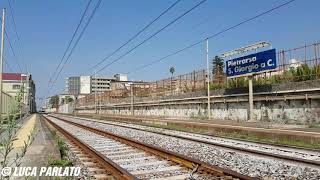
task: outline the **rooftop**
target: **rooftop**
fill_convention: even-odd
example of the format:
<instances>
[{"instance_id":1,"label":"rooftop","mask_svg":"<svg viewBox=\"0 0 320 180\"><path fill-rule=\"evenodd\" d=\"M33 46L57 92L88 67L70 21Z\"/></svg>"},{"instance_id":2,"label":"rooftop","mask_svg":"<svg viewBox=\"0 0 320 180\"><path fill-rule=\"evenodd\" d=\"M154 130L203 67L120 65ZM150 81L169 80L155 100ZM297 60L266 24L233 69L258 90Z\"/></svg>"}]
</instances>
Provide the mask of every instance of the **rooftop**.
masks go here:
<instances>
[{"instance_id":1,"label":"rooftop","mask_svg":"<svg viewBox=\"0 0 320 180\"><path fill-rule=\"evenodd\" d=\"M14 80L18 81L22 80L26 80L26 76L25 74L17 73L2 73L2 79L5 80Z\"/></svg>"}]
</instances>

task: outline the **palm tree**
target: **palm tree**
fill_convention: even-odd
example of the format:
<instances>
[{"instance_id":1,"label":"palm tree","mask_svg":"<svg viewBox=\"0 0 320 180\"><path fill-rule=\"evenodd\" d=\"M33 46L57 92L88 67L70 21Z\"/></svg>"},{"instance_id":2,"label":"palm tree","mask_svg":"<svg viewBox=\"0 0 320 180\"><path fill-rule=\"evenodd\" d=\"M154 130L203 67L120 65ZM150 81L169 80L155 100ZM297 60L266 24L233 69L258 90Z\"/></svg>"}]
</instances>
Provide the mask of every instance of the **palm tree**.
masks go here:
<instances>
[{"instance_id":1,"label":"palm tree","mask_svg":"<svg viewBox=\"0 0 320 180\"><path fill-rule=\"evenodd\" d=\"M172 83L173 75L175 72L175 68L174 67L170 67L169 72L170 70L171 76L171 82L170 89L172 93Z\"/></svg>"},{"instance_id":2,"label":"palm tree","mask_svg":"<svg viewBox=\"0 0 320 180\"><path fill-rule=\"evenodd\" d=\"M56 94L55 96L52 96L49 101L49 105L50 103L53 108L57 108L59 105L59 98Z\"/></svg>"},{"instance_id":3,"label":"palm tree","mask_svg":"<svg viewBox=\"0 0 320 180\"><path fill-rule=\"evenodd\" d=\"M224 60L218 56L214 56L216 57L212 60L213 66L212 72L214 75L215 79L217 79L220 84L220 82L223 72L224 64Z\"/></svg>"}]
</instances>

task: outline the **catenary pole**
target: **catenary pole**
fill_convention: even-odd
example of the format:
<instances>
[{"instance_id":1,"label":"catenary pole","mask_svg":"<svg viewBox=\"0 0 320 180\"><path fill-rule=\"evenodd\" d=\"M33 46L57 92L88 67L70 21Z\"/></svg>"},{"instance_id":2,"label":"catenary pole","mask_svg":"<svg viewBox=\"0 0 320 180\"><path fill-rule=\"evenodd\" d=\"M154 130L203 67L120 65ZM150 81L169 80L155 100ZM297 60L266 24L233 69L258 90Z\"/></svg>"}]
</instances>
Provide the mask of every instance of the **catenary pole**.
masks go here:
<instances>
[{"instance_id":1,"label":"catenary pole","mask_svg":"<svg viewBox=\"0 0 320 180\"><path fill-rule=\"evenodd\" d=\"M209 57L208 52L209 46L208 48L209 44L208 39L206 39L206 54L207 70L207 115L209 120L211 117L211 115L210 110L211 112L210 103L210 74L209 61Z\"/></svg>"},{"instance_id":2,"label":"catenary pole","mask_svg":"<svg viewBox=\"0 0 320 180\"><path fill-rule=\"evenodd\" d=\"M95 114L97 114L97 88L98 90L97 83L98 85L97 81L97 77L96 72L94 76L94 80L95 84L94 82L95 86L94 99L95 110Z\"/></svg>"},{"instance_id":3,"label":"catenary pole","mask_svg":"<svg viewBox=\"0 0 320 180\"><path fill-rule=\"evenodd\" d=\"M3 106L2 101L2 82L3 66L4 50L4 41L5 25L5 9L3 9L2 12L2 26L1 41L1 45L0 54L1 52L0 61L0 119L1 123L3 122L2 115L2 110Z\"/></svg>"}]
</instances>

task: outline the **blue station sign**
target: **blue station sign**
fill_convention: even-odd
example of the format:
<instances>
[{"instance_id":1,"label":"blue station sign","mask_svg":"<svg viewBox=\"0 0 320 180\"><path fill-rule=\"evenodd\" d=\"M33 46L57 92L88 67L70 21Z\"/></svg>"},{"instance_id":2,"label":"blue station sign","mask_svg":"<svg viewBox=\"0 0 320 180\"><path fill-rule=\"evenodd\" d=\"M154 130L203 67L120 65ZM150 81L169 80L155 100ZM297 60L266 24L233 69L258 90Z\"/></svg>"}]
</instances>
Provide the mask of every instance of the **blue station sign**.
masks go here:
<instances>
[{"instance_id":1,"label":"blue station sign","mask_svg":"<svg viewBox=\"0 0 320 180\"><path fill-rule=\"evenodd\" d=\"M268 50L241 57L226 61L226 73L228 77L236 76L240 76L248 74L263 72L274 70L276 67L276 50L274 49L270 49L272 50Z\"/></svg>"}]
</instances>

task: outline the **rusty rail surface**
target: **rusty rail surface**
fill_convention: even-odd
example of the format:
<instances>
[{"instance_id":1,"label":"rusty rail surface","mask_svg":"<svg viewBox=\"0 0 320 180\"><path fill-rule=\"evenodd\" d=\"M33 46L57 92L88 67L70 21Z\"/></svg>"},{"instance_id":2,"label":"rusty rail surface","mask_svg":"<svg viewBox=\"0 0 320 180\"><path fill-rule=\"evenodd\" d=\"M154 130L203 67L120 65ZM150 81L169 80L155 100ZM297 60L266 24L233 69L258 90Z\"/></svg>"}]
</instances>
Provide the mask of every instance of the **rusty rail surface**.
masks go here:
<instances>
[{"instance_id":1,"label":"rusty rail surface","mask_svg":"<svg viewBox=\"0 0 320 180\"><path fill-rule=\"evenodd\" d=\"M234 171L227 169L221 168L217 166L211 165L207 163L199 161L199 160L192 158L170 151L160 148L144 143L111 133L95 128L90 127L77 123L69 121L59 117L51 116L58 119L62 121L76 126L81 128L92 132L115 140L123 143L143 150L149 153L163 158L168 159L178 164L181 164L186 167L194 169L194 167L198 167L196 172L202 172L207 174L211 174L217 176L232 176L233 178L237 178L243 180L248 180L255 179L255 178L243 175Z\"/></svg>"},{"instance_id":2,"label":"rusty rail surface","mask_svg":"<svg viewBox=\"0 0 320 180\"><path fill-rule=\"evenodd\" d=\"M107 171L111 173L111 175L115 177L117 179L132 180L136 180L137 178L131 174L126 170L122 168L106 157L99 152L95 150L91 147L87 145L83 142L59 126L57 125L49 119L44 116L42 116L45 120L57 130L65 137L70 141L74 143L77 146L84 152L97 161L97 163Z\"/></svg>"}]
</instances>

